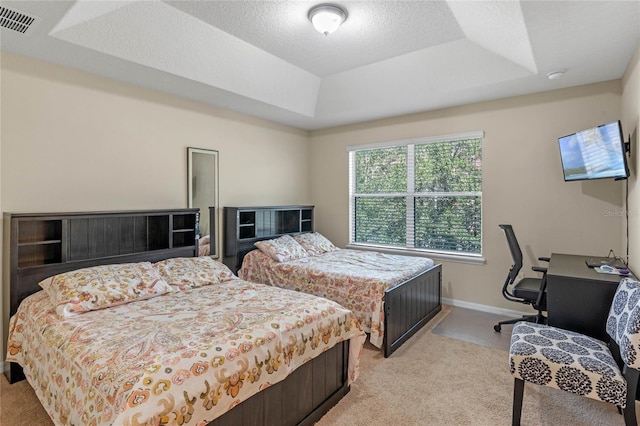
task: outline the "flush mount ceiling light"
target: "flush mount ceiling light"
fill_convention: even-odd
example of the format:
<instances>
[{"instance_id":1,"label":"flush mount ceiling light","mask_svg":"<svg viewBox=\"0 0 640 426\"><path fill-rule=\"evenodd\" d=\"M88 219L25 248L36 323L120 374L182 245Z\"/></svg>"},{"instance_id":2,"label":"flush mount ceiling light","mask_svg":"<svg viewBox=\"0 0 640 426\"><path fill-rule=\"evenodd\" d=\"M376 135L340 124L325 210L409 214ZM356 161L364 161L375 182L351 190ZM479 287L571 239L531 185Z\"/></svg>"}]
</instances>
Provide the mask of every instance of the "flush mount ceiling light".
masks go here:
<instances>
[{"instance_id":1,"label":"flush mount ceiling light","mask_svg":"<svg viewBox=\"0 0 640 426\"><path fill-rule=\"evenodd\" d=\"M547 73L547 78L550 80L552 80L560 78L564 75L565 71L563 70L559 70L555 71Z\"/></svg>"},{"instance_id":2,"label":"flush mount ceiling light","mask_svg":"<svg viewBox=\"0 0 640 426\"><path fill-rule=\"evenodd\" d=\"M315 29L326 36L338 29L338 28L347 18L347 11L338 6L329 4L322 4L314 7L309 11L308 16L309 19L312 23Z\"/></svg>"}]
</instances>

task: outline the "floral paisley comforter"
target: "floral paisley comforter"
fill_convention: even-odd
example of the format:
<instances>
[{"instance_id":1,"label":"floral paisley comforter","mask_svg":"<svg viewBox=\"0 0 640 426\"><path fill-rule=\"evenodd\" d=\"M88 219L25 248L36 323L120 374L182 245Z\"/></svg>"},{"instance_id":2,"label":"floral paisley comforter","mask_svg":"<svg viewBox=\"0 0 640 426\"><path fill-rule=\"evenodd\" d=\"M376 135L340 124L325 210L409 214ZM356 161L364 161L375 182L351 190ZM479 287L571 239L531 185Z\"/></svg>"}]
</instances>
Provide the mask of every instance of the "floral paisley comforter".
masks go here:
<instances>
[{"instance_id":1,"label":"floral paisley comforter","mask_svg":"<svg viewBox=\"0 0 640 426\"><path fill-rule=\"evenodd\" d=\"M43 405L56 424L95 425L107 424L124 425L205 424L266 387L282 380L300 365L341 341L351 339L349 362L349 383L357 377L359 356L365 336L356 319L349 311L329 300L239 280L232 281L169 294L64 318L58 316L43 290L24 300L10 323L7 360L19 363Z\"/></svg>"},{"instance_id":2,"label":"floral paisley comforter","mask_svg":"<svg viewBox=\"0 0 640 426\"><path fill-rule=\"evenodd\" d=\"M237 275L246 280L299 291L327 298L335 301L353 312L366 332L370 333L370 342L378 348L382 347L384 334L384 291L432 267L434 263L432 259L344 249L337 249L319 255L306 257L286 262L276 262L259 250L253 250L244 257L243 264Z\"/></svg>"}]
</instances>

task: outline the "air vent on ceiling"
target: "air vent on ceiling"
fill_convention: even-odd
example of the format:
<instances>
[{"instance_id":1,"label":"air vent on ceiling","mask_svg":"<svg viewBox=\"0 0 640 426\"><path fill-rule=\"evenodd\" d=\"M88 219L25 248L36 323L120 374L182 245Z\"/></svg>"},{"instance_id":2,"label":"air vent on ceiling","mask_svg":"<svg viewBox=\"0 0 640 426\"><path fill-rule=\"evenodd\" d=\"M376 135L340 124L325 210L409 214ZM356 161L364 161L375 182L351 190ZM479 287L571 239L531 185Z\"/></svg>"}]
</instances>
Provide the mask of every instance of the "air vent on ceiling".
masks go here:
<instances>
[{"instance_id":1,"label":"air vent on ceiling","mask_svg":"<svg viewBox=\"0 0 640 426\"><path fill-rule=\"evenodd\" d=\"M0 6L0 27L7 28L24 34L31 26L36 19L21 12L4 7Z\"/></svg>"}]
</instances>

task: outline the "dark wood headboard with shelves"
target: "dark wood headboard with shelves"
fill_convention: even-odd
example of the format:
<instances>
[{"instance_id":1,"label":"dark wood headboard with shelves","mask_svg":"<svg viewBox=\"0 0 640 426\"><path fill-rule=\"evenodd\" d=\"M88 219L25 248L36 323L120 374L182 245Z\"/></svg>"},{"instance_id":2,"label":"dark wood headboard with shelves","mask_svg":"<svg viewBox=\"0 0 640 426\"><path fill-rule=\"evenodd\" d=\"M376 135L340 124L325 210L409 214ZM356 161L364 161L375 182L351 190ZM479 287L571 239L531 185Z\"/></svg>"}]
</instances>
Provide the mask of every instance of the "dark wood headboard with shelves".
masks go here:
<instances>
[{"instance_id":1,"label":"dark wood headboard with shelves","mask_svg":"<svg viewBox=\"0 0 640 426\"><path fill-rule=\"evenodd\" d=\"M241 266L244 256L249 252L255 249L254 243L258 241L275 238L287 234L296 234L314 231L314 206L304 205L294 205L292 206L229 207L224 207L224 262L235 274Z\"/></svg>"},{"instance_id":2,"label":"dark wood headboard with shelves","mask_svg":"<svg viewBox=\"0 0 640 426\"><path fill-rule=\"evenodd\" d=\"M196 236L198 208L163 210L60 213L4 213L3 277L4 287L4 331L8 330L8 318L15 314L22 299L42 289L37 284L47 277L74 270L97 265L147 261L154 262L173 257L192 257L197 255L198 242ZM5 372L11 383L23 373L18 365L12 363Z\"/></svg>"}]
</instances>

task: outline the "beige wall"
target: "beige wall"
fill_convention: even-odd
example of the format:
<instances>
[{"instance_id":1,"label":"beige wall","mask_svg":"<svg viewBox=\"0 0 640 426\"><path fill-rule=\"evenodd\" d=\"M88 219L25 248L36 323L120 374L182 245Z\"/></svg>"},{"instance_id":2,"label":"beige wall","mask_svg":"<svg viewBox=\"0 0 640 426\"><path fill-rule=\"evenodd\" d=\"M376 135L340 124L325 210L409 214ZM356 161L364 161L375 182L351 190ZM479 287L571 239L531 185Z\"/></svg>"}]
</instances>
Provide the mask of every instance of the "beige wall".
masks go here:
<instances>
[{"instance_id":1,"label":"beige wall","mask_svg":"<svg viewBox=\"0 0 640 426\"><path fill-rule=\"evenodd\" d=\"M3 52L2 71L2 206L5 211L60 211L138 209L187 207L186 146L218 150L220 154L220 205L272 204L309 202L309 181L307 169L308 139L306 132L191 102L147 90L13 55Z\"/></svg>"},{"instance_id":2,"label":"beige wall","mask_svg":"<svg viewBox=\"0 0 640 426\"><path fill-rule=\"evenodd\" d=\"M630 266L636 273L640 272L640 219L640 187L638 183L638 165L640 165L640 135L640 45L639 45L626 70L622 80L623 89L622 102L622 116L623 132L626 139L631 134L631 177L629 181L629 203L628 207L629 219L629 260Z\"/></svg>"},{"instance_id":3,"label":"beige wall","mask_svg":"<svg viewBox=\"0 0 640 426\"><path fill-rule=\"evenodd\" d=\"M226 206L311 204L308 169L308 132L183 100L174 97L7 53L2 51L0 99L2 106L0 181L0 203L2 211L19 212L90 211L132 209L174 208L187 206L187 147L218 150L220 157L220 205Z\"/></svg>"},{"instance_id":4,"label":"beige wall","mask_svg":"<svg viewBox=\"0 0 640 426\"><path fill-rule=\"evenodd\" d=\"M443 262L443 296L457 301L509 309L519 308L501 297L500 290L511 262L504 235L497 225L501 223L512 223L525 257L525 276L536 276L529 268L539 256L548 256L551 252L606 255L610 249L622 255L623 193L624 183L611 180L564 183L556 140L560 136L620 118L621 82L613 81L603 83L477 104L321 131L311 132L311 188L313 201L316 206L317 229L342 247L348 242L348 161L347 146L385 141L477 131L485 131L483 147L483 254L487 264L481 265Z\"/></svg>"}]
</instances>

